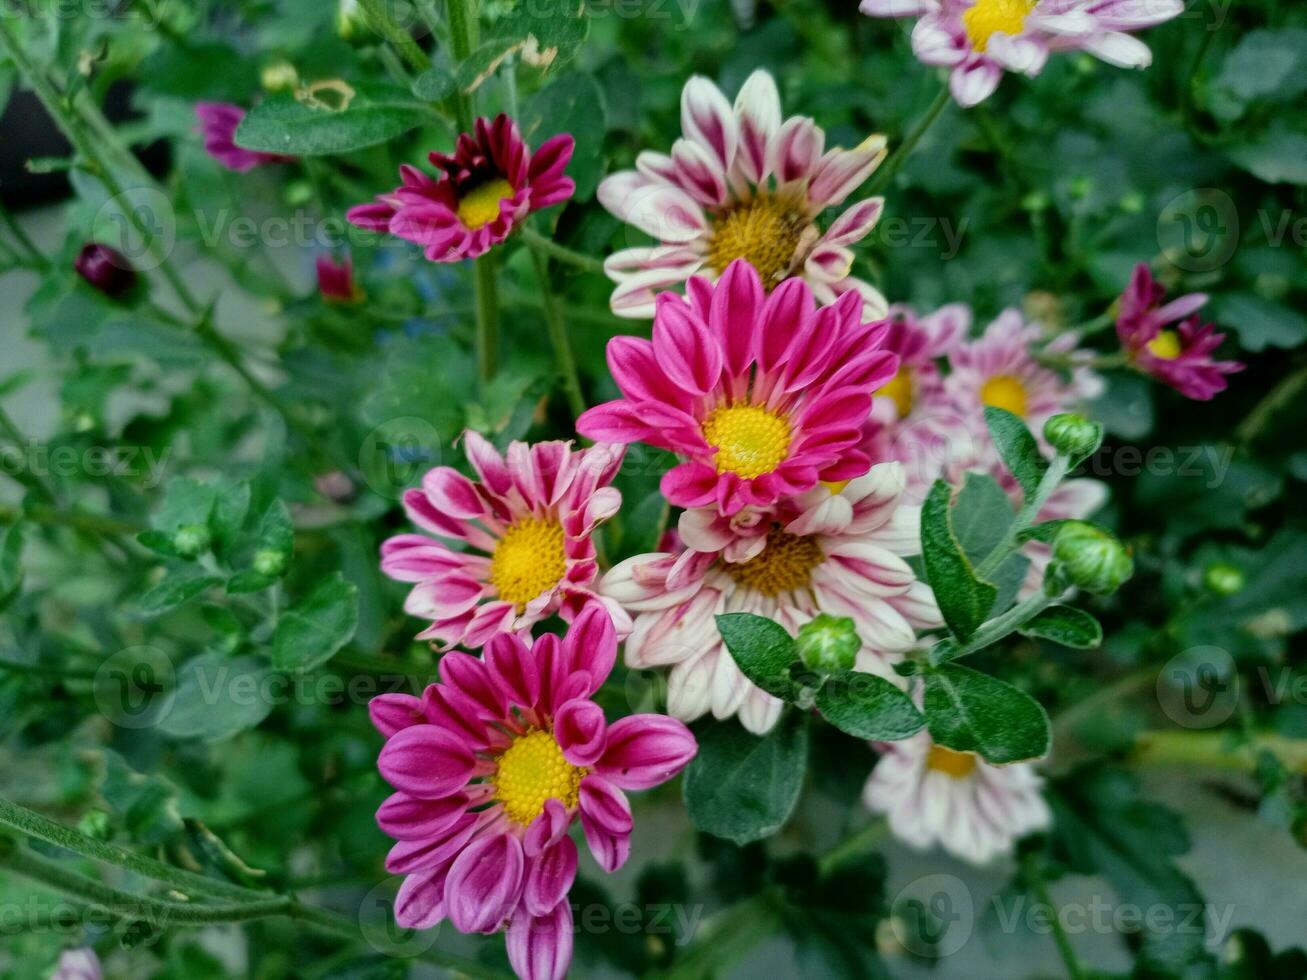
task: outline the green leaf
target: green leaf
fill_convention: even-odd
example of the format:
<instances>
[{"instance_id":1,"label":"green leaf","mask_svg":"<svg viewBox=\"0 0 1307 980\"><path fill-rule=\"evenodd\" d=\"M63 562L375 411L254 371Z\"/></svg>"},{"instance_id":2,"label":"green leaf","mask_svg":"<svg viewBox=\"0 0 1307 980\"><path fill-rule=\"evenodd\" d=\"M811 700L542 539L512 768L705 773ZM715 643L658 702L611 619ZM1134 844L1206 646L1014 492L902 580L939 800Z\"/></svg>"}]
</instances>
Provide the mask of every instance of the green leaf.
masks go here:
<instances>
[{"instance_id":1,"label":"green leaf","mask_svg":"<svg viewBox=\"0 0 1307 980\"><path fill-rule=\"evenodd\" d=\"M1061 605L1055 605L1042 611L1018 630L1024 636L1046 639L1075 649L1094 649L1102 644L1102 627L1091 614L1077 608Z\"/></svg>"},{"instance_id":2,"label":"green leaf","mask_svg":"<svg viewBox=\"0 0 1307 980\"><path fill-rule=\"evenodd\" d=\"M921 514L921 532L922 554L927 576L943 616L951 631L963 641L969 638L990 613L997 595L996 587L978 579L950 524L950 486L940 479L934 485L923 506Z\"/></svg>"},{"instance_id":3,"label":"green leaf","mask_svg":"<svg viewBox=\"0 0 1307 980\"><path fill-rule=\"evenodd\" d=\"M21 565L21 557L23 546L23 534L21 525L14 524L0 529L0 610L8 605L18 594L23 581L23 573Z\"/></svg>"},{"instance_id":4,"label":"green leaf","mask_svg":"<svg viewBox=\"0 0 1307 980\"><path fill-rule=\"evenodd\" d=\"M1264 182L1272 184L1287 183L1299 185L1307 184L1307 134L1289 130L1283 122L1277 122L1261 136L1253 139L1240 139L1225 151L1232 161Z\"/></svg>"},{"instance_id":5,"label":"green leaf","mask_svg":"<svg viewBox=\"0 0 1307 980\"><path fill-rule=\"evenodd\" d=\"M305 671L326 662L352 638L358 622L358 595L356 586L344 579L340 572L335 572L321 583L309 598L284 614L274 634L271 657L274 666L282 670Z\"/></svg>"},{"instance_id":6,"label":"green leaf","mask_svg":"<svg viewBox=\"0 0 1307 980\"><path fill-rule=\"evenodd\" d=\"M294 549L294 525L290 514L284 502L279 499L270 504L262 516L257 534L258 548L288 553Z\"/></svg>"},{"instance_id":7,"label":"green leaf","mask_svg":"<svg viewBox=\"0 0 1307 980\"><path fill-rule=\"evenodd\" d=\"M243 526L250 506L251 490L248 481L241 481L232 486L223 487L218 490L210 525L216 539L225 548L229 548Z\"/></svg>"},{"instance_id":8,"label":"green leaf","mask_svg":"<svg viewBox=\"0 0 1307 980\"><path fill-rule=\"evenodd\" d=\"M164 532L173 532L186 525L208 525L213 511L216 497L215 488L188 477L180 477L170 481L166 489L163 505L152 521L154 529Z\"/></svg>"},{"instance_id":9,"label":"green leaf","mask_svg":"<svg viewBox=\"0 0 1307 980\"><path fill-rule=\"evenodd\" d=\"M519 4L497 22L490 37L457 68L455 75L459 89L468 95L480 87L510 55L519 54L523 64L544 70L554 69L571 58L587 37L589 26L582 0L535 0L528 4Z\"/></svg>"},{"instance_id":10,"label":"green leaf","mask_svg":"<svg viewBox=\"0 0 1307 980\"><path fill-rule=\"evenodd\" d=\"M923 727L925 720L908 695L884 678L871 674L850 670L845 670L831 676L816 694L816 707L824 718L842 731L858 738L882 741L893 741L910 737Z\"/></svg>"},{"instance_id":11,"label":"green leaf","mask_svg":"<svg viewBox=\"0 0 1307 980\"><path fill-rule=\"evenodd\" d=\"M1014 512L1010 499L992 475L968 471L950 513L950 521L965 556L974 564L982 562L1002 540L1014 519Z\"/></svg>"},{"instance_id":12,"label":"green leaf","mask_svg":"<svg viewBox=\"0 0 1307 980\"><path fill-rule=\"evenodd\" d=\"M957 751L975 752L996 765L1043 758L1049 750L1051 736L1047 714L1039 703L1013 686L986 674L955 664L944 664L925 674L924 708L928 727L933 741Z\"/></svg>"},{"instance_id":13,"label":"green leaf","mask_svg":"<svg viewBox=\"0 0 1307 980\"><path fill-rule=\"evenodd\" d=\"M315 95L283 93L271 96L251 109L237 128L235 142L246 149L297 156L312 156L342 154L385 142L419 126L444 125L428 103L399 87L380 84L360 84L348 88L354 94L340 94L324 89Z\"/></svg>"},{"instance_id":14,"label":"green leaf","mask_svg":"<svg viewBox=\"0 0 1307 980\"><path fill-rule=\"evenodd\" d=\"M794 640L782 626L767 618L747 613L729 613L716 616L716 623L726 647L736 664L749 680L764 691L783 700L792 700L797 692L797 686L790 677L790 668L798 659Z\"/></svg>"},{"instance_id":15,"label":"green leaf","mask_svg":"<svg viewBox=\"0 0 1307 980\"><path fill-rule=\"evenodd\" d=\"M415 79L412 85L412 92L417 98L429 102L440 102L452 95L455 89L455 79L449 71L440 67L434 67L424 72Z\"/></svg>"},{"instance_id":16,"label":"green leaf","mask_svg":"<svg viewBox=\"0 0 1307 980\"><path fill-rule=\"evenodd\" d=\"M158 728L171 738L216 741L257 726L271 711L272 703L265 688L270 672L260 657L250 656L230 658L221 653L209 652L189 660L178 670L178 681L170 711L159 721Z\"/></svg>"},{"instance_id":17,"label":"green leaf","mask_svg":"<svg viewBox=\"0 0 1307 980\"><path fill-rule=\"evenodd\" d=\"M807 763L808 735L806 714L788 711L772 731L761 737L748 733L734 719L710 724L698 730L699 752L686 771L684 791L688 814L697 829L742 845L768 836L780 830L793 812L803 784Z\"/></svg>"},{"instance_id":18,"label":"green leaf","mask_svg":"<svg viewBox=\"0 0 1307 980\"><path fill-rule=\"evenodd\" d=\"M138 614L149 617L156 616L169 611L189 601L220 581L217 577L190 570L182 572L169 570L164 579L140 597L136 607Z\"/></svg>"},{"instance_id":19,"label":"green leaf","mask_svg":"<svg viewBox=\"0 0 1307 980\"><path fill-rule=\"evenodd\" d=\"M1256 30L1248 32L1226 56L1220 72L1213 83L1212 88L1244 104L1263 97L1278 101L1289 101L1307 89L1307 31L1299 29L1281 30Z\"/></svg>"},{"instance_id":20,"label":"green leaf","mask_svg":"<svg viewBox=\"0 0 1307 980\"><path fill-rule=\"evenodd\" d=\"M1230 327L1237 333L1240 345L1250 351L1259 352L1269 347L1288 349L1302 344L1307 338L1307 316L1285 305L1252 293L1230 293L1217 296L1213 302L1212 315L1221 325Z\"/></svg>"},{"instance_id":21,"label":"green leaf","mask_svg":"<svg viewBox=\"0 0 1307 980\"><path fill-rule=\"evenodd\" d=\"M246 569L229 578L226 584L225 589L228 594L245 594L261 591L277 582L279 578L261 574L253 569Z\"/></svg>"},{"instance_id":22,"label":"green leaf","mask_svg":"<svg viewBox=\"0 0 1307 980\"><path fill-rule=\"evenodd\" d=\"M605 169L606 161L603 146L606 129L606 101L603 93L592 76L581 72L571 72L550 83L532 99L522 119L523 135L530 146L535 147L559 133L571 133L577 141L567 173L577 182L576 199L584 201L592 196Z\"/></svg>"},{"instance_id":23,"label":"green leaf","mask_svg":"<svg viewBox=\"0 0 1307 980\"><path fill-rule=\"evenodd\" d=\"M986 425L1005 464L1020 484L1027 500L1031 499L1037 490L1048 466L1034 438L1020 417L1006 410L992 406L986 406L984 410Z\"/></svg>"}]
</instances>

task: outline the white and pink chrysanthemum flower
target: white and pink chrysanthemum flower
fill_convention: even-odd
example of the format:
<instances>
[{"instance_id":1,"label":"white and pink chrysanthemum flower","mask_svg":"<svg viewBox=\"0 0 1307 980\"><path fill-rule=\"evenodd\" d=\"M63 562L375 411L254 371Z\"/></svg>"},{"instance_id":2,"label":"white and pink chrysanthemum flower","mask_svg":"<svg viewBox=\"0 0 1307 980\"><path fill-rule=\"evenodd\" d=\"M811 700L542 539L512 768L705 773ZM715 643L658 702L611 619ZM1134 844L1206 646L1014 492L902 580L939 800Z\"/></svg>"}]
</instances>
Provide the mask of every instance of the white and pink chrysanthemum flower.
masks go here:
<instances>
[{"instance_id":1,"label":"white and pink chrysanthemum flower","mask_svg":"<svg viewBox=\"0 0 1307 980\"><path fill-rule=\"evenodd\" d=\"M440 660L441 681L428 687L421 698L400 694L380 695L369 704L372 721L386 739L377 763L381 774L397 791L378 809L378 826L397 841L386 859L387 871L405 876L394 906L397 923L408 928L429 929L447 918L459 932L490 934L505 928L509 961L522 980L557 980L565 975L571 962L573 930L568 894L576 876L579 852L568 831L578 818L594 859L609 873L622 866L629 855L633 820L625 791L649 789L674 777L696 755L696 739L680 721L661 715L633 715L610 724L592 697L609 675L616 659L617 637L606 611L592 606L576 618L565 637L543 635L530 647L519 637L500 633L489 645L484 660L456 651Z\"/></svg>"},{"instance_id":2,"label":"white and pink chrysanthemum flower","mask_svg":"<svg viewBox=\"0 0 1307 980\"><path fill-rule=\"evenodd\" d=\"M855 294L847 294L833 305L817 309L809 287L800 279L788 280L767 296L756 269L737 259L715 285L700 277L690 278L687 299L671 293L660 295L651 341L629 336L615 338L608 344L608 364L624 398L591 408L578 419L578 430L589 438L616 443L642 442L677 453L685 460L664 475L660 488L671 503L684 507L716 506L725 516L808 491L822 481L837 482L865 474L871 460L856 448L871 407L873 392L896 373L897 356L880 348L886 325L863 323L863 305Z\"/></svg>"},{"instance_id":3,"label":"white and pink chrysanthemum flower","mask_svg":"<svg viewBox=\"0 0 1307 980\"><path fill-rule=\"evenodd\" d=\"M1116 328L1119 340L1134 366L1194 400L1209 400L1227 387L1226 376L1244 370L1242 362L1217 360L1212 356L1225 338L1212 324L1203 325L1195 314L1208 302L1207 294L1193 293L1165 303L1166 291L1154 278L1147 264L1141 262L1135 269L1130 283L1120 299Z\"/></svg>"},{"instance_id":4,"label":"white and pink chrysanthemum flower","mask_svg":"<svg viewBox=\"0 0 1307 980\"><path fill-rule=\"evenodd\" d=\"M87 947L63 951L50 980L104 980L100 961L94 949Z\"/></svg>"},{"instance_id":5,"label":"white and pink chrysanthemum flower","mask_svg":"<svg viewBox=\"0 0 1307 980\"><path fill-rule=\"evenodd\" d=\"M979 865L1012 853L1014 843L1023 836L1049 827L1051 814L1041 792L1042 780L1029 762L996 767L973 753L958 752L935 744L924 730L913 737L901 741L875 744L881 755L863 790L863 802L871 812L885 814L892 833L910 846L921 851L937 845L958 858Z\"/></svg>"},{"instance_id":6,"label":"white and pink chrysanthemum flower","mask_svg":"<svg viewBox=\"0 0 1307 980\"><path fill-rule=\"evenodd\" d=\"M613 215L653 237L657 244L625 249L608 257L604 269L617 284L611 299L612 310L620 316L647 318L653 315L655 293L684 283L691 275L720 276L734 259L745 258L759 271L767 291L789 277L803 278L823 305L852 290L863 298L866 320L884 317L886 301L870 284L850 274L854 257L849 247L869 234L882 214L883 198L864 199L845 209L823 233L816 221L822 210L843 204L885 157L885 137L871 136L855 149L825 148L825 134L810 117L784 117L772 75L760 69L748 77L733 106L711 80L695 75L684 86L681 102L683 135L668 154L646 151L637 156L636 169L609 175L598 188L598 199Z\"/></svg>"},{"instance_id":7,"label":"white and pink chrysanthemum flower","mask_svg":"<svg viewBox=\"0 0 1307 980\"><path fill-rule=\"evenodd\" d=\"M745 728L758 734L769 730L778 720L783 703L749 683L725 649L714 618L720 613L747 612L771 618L792 633L820 613L852 617L863 645L857 668L877 674L915 644L915 629L936 629L943 624L929 586L918 580L903 557L919 553L919 507L902 505L904 478L900 465L881 464L839 489L820 486L769 508L747 510L727 519L712 508L690 509L680 517L679 534L683 551L638 555L615 566L601 579L600 590L634 615L634 630L626 644L626 663L634 668L669 667L669 712L686 721L710 713L719 719L737 715Z\"/></svg>"},{"instance_id":8,"label":"white and pink chrysanthemum flower","mask_svg":"<svg viewBox=\"0 0 1307 980\"><path fill-rule=\"evenodd\" d=\"M920 316L909 306L897 304L890 307L888 315L889 328L883 347L899 355L899 368L893 379L877 392L876 405L878 413L888 412L887 421L906 417L917 403L935 398L942 389L943 375L939 368L939 359L948 356L967 339L972 322L971 309L964 304L949 304L929 314Z\"/></svg>"},{"instance_id":9,"label":"white and pink chrysanthemum flower","mask_svg":"<svg viewBox=\"0 0 1307 980\"><path fill-rule=\"evenodd\" d=\"M1152 62L1149 47L1130 34L1172 20L1184 11L1184 0L861 0L859 11L871 17L918 18L912 33L913 50L922 63L950 68L950 91L956 103L969 108L990 97L1006 71L1038 76L1052 51L1083 50L1116 67L1145 69Z\"/></svg>"},{"instance_id":10,"label":"white and pink chrysanthemum flower","mask_svg":"<svg viewBox=\"0 0 1307 980\"><path fill-rule=\"evenodd\" d=\"M346 217L352 224L370 230L394 235L423 246L427 260L435 262L453 262L477 258L507 238L533 212L569 199L576 189L573 180L563 175L575 146L571 134L556 134L532 153L523 140L515 121L503 113L493 120L477 118L473 133L459 134L453 155L431 152L428 160L443 173L434 179L407 163L400 169L402 185L372 202L351 208Z\"/></svg>"},{"instance_id":11,"label":"white and pink chrysanthemum flower","mask_svg":"<svg viewBox=\"0 0 1307 980\"><path fill-rule=\"evenodd\" d=\"M592 589L598 570L592 532L620 508L621 492L610 485L621 465L624 449L603 444L576 451L566 442L510 443L505 457L474 430L464 434L464 449L481 482L474 482L451 467L437 467L426 474L421 488L405 491L404 506L413 523L431 534L462 543L466 550L453 550L442 542L420 534L400 534L382 543L381 569L393 579L414 584L404 606L408 614L431 621L417 637L448 646L480 647L500 633L525 633L534 624L557 613L570 622L589 602L602 602L624 635L631 623L614 603L603 603Z\"/></svg>"}]
</instances>

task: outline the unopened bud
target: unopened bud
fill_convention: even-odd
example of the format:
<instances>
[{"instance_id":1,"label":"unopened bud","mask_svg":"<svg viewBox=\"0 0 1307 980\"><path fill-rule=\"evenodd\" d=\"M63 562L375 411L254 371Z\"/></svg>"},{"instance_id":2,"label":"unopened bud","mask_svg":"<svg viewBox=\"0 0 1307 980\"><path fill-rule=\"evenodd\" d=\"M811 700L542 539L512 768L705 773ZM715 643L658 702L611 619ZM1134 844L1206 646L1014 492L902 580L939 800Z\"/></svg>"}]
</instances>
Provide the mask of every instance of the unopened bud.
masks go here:
<instances>
[{"instance_id":1,"label":"unopened bud","mask_svg":"<svg viewBox=\"0 0 1307 980\"><path fill-rule=\"evenodd\" d=\"M299 80L297 71L293 65L286 61L282 60L265 65L261 70L260 79L263 87L267 92L293 91L298 85Z\"/></svg>"},{"instance_id":2,"label":"unopened bud","mask_svg":"<svg viewBox=\"0 0 1307 980\"><path fill-rule=\"evenodd\" d=\"M87 283L102 293L113 298L119 298L131 290L137 281L137 274L129 261L118 251L100 243L88 243L83 246L74 262L74 269Z\"/></svg>"},{"instance_id":3,"label":"unopened bud","mask_svg":"<svg viewBox=\"0 0 1307 980\"><path fill-rule=\"evenodd\" d=\"M796 642L798 653L804 665L813 670L828 673L852 668L861 645L854 621L848 617L837 617L822 613L799 628Z\"/></svg>"},{"instance_id":4,"label":"unopened bud","mask_svg":"<svg viewBox=\"0 0 1307 980\"><path fill-rule=\"evenodd\" d=\"M181 526L174 534L172 542L173 546L182 557L192 558L198 556L209 548L212 538L210 530L207 526L199 524Z\"/></svg>"},{"instance_id":5,"label":"unopened bud","mask_svg":"<svg viewBox=\"0 0 1307 980\"><path fill-rule=\"evenodd\" d=\"M358 0L340 0L338 7L336 20L337 34L346 41L357 39L370 33L370 25L366 14Z\"/></svg>"},{"instance_id":6,"label":"unopened bud","mask_svg":"<svg viewBox=\"0 0 1307 980\"><path fill-rule=\"evenodd\" d=\"M285 551L270 549L260 549L255 555L252 568L260 575L270 578L280 577L286 570L288 563L288 555Z\"/></svg>"},{"instance_id":7,"label":"unopened bud","mask_svg":"<svg viewBox=\"0 0 1307 980\"><path fill-rule=\"evenodd\" d=\"M1215 593L1225 596L1236 594L1244 588L1245 582L1245 576L1239 568L1227 562L1213 562L1204 570L1203 581L1206 588Z\"/></svg>"},{"instance_id":8,"label":"unopened bud","mask_svg":"<svg viewBox=\"0 0 1307 980\"><path fill-rule=\"evenodd\" d=\"M1068 583L1095 594L1111 594L1133 574L1133 562L1125 547L1113 534L1086 522L1074 521L1066 524L1059 531L1053 543L1054 572L1060 573Z\"/></svg>"},{"instance_id":9,"label":"unopened bud","mask_svg":"<svg viewBox=\"0 0 1307 980\"><path fill-rule=\"evenodd\" d=\"M1053 415L1045 424L1044 434L1050 445L1058 452L1075 461L1083 460L1097 450L1101 443L1103 435L1103 430L1101 425L1078 414L1070 413Z\"/></svg>"}]
</instances>

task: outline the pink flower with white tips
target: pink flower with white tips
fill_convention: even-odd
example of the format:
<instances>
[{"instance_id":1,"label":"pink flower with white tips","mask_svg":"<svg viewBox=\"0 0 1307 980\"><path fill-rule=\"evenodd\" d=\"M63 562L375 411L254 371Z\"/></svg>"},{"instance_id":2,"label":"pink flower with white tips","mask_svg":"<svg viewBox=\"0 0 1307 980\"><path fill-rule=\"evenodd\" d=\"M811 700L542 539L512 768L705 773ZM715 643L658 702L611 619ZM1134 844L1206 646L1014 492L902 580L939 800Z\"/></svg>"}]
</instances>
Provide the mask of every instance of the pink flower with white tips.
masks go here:
<instances>
[{"instance_id":1,"label":"pink flower with white tips","mask_svg":"<svg viewBox=\"0 0 1307 980\"><path fill-rule=\"evenodd\" d=\"M557 980L566 974L572 957L573 927L568 895L576 874L579 850L567 832L578 817L591 853L607 873L621 867L629 856L632 814L624 791L649 789L674 777L696 755L697 743L683 723L661 715L633 715L610 724L591 697L608 677L615 661L618 637L605 611L593 606L578 616L564 638L543 635L530 648L517 636L500 634L489 644L484 660L456 651L440 660L441 681L428 687L421 698L400 694L380 695L369 704L372 721L386 739L377 763L382 776L397 790L376 813L379 827L397 841L386 859L387 871L406 876L394 904L396 923L407 928L428 929L447 918L459 932L491 934L505 928L509 962L522 980Z\"/></svg>"},{"instance_id":2,"label":"pink flower with white tips","mask_svg":"<svg viewBox=\"0 0 1307 980\"><path fill-rule=\"evenodd\" d=\"M917 579L903 557L919 553L919 507L903 504L904 474L898 463L880 464L838 490L822 486L764 509L751 509L726 519L713 508L689 509L680 517L679 536L685 547L680 552L637 555L612 568L602 579L599 589L634 615L634 630L626 644L626 662L633 667L669 666L669 713L688 721L710 712L719 719L737 714L745 728L758 734L769 730L778 720L783 703L749 683L724 647L714 617L726 612L749 612L775 620L792 633L820 613L852 617L863 644L857 669L880 674L916 642L914 629L933 629L943 625L930 588Z\"/></svg>"},{"instance_id":3,"label":"pink flower with white tips","mask_svg":"<svg viewBox=\"0 0 1307 980\"><path fill-rule=\"evenodd\" d=\"M505 458L479 434L470 430L463 435L467 457L482 481L477 484L449 466L432 469L424 476L422 488L405 491L404 508L415 525L439 537L463 542L467 549L455 551L442 542L420 534L400 534L382 543L381 569L394 580L415 583L405 603L406 612L432 622L418 637L449 646L480 647L500 633L520 633L555 613L570 621L590 602L599 601L592 588L598 570L592 532L620 508L621 493L610 485L622 463L622 448L602 445L575 451L567 442L511 443ZM615 603L605 603L623 635L630 623Z\"/></svg>"},{"instance_id":4,"label":"pink flower with white tips","mask_svg":"<svg viewBox=\"0 0 1307 980\"><path fill-rule=\"evenodd\" d=\"M1184 11L1184 0L861 0L859 11L871 17L918 17L912 33L913 50L922 63L950 68L950 90L956 102L965 107L974 106L994 93L1005 70L1032 76L1040 74L1051 51L1083 50L1110 64L1124 68L1147 68L1152 58L1149 47L1129 34L1171 20Z\"/></svg>"},{"instance_id":5,"label":"pink flower with white tips","mask_svg":"<svg viewBox=\"0 0 1307 980\"><path fill-rule=\"evenodd\" d=\"M507 238L533 212L571 198L576 184L564 174L575 145L571 134L556 135L532 152L523 141L515 121L502 113L493 120L477 118L473 134L460 133L453 155L431 152L428 160L444 173L435 180L407 163L400 168L402 185L389 194L379 195L373 203L356 206L347 213L347 220L360 227L397 236L425 247L426 258L434 262L452 262L477 258Z\"/></svg>"},{"instance_id":6,"label":"pink flower with white tips","mask_svg":"<svg viewBox=\"0 0 1307 980\"><path fill-rule=\"evenodd\" d=\"M756 270L744 260L735 260L716 285L701 277L690 278L687 299L671 293L660 295L651 340L617 336L608 344L608 365L624 397L587 410L577 422L578 431L593 439L617 443L642 442L678 453L685 460L664 475L660 488L670 502L685 507L715 506L728 516L750 506L769 506L781 498L806 492L821 481L843 481L865 474L871 460L857 449L875 390L897 370L897 356L880 348L887 326L863 323L863 303L849 292L832 306L816 309L810 289L801 279L789 279L767 296Z\"/></svg>"},{"instance_id":7,"label":"pink flower with white tips","mask_svg":"<svg viewBox=\"0 0 1307 980\"><path fill-rule=\"evenodd\" d=\"M884 317L886 301L870 284L849 274L854 259L849 247L864 238L880 219L883 198L864 199L846 209L823 233L816 220L823 210L843 203L885 157L885 138L873 135L855 149L825 148L825 134L810 117L783 117L776 85L770 73L757 69L744 84L733 106L711 80L695 75L684 86L681 102L683 135L668 154L645 151L638 156L635 170L612 174L599 185L598 199L613 215L655 238L656 245L624 249L607 258L604 269L617 284L610 303L619 316L646 318L653 315L655 294L697 274L716 279L735 259L745 258L759 271L766 291L791 276L805 279L822 305L852 290L864 299L866 320Z\"/></svg>"}]
</instances>

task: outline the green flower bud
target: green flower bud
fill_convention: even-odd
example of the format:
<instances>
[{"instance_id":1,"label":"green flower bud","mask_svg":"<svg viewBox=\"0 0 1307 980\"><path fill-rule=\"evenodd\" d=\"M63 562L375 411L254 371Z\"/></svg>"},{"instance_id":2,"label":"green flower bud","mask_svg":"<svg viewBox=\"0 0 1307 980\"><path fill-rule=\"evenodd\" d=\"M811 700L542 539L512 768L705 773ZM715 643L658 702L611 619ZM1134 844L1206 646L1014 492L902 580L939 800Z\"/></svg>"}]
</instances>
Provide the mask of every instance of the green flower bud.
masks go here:
<instances>
[{"instance_id":1,"label":"green flower bud","mask_svg":"<svg viewBox=\"0 0 1307 980\"><path fill-rule=\"evenodd\" d=\"M254 571L263 576L271 578L279 577L284 574L288 565L289 556L285 551L270 549L262 549L255 553L253 564Z\"/></svg>"},{"instance_id":2,"label":"green flower bud","mask_svg":"<svg viewBox=\"0 0 1307 980\"><path fill-rule=\"evenodd\" d=\"M357 39L367 36L371 31L367 16L358 0L340 0L338 7L336 21L337 33L344 40L348 41Z\"/></svg>"},{"instance_id":3,"label":"green flower bud","mask_svg":"<svg viewBox=\"0 0 1307 980\"><path fill-rule=\"evenodd\" d=\"M267 92L293 91L299 83L298 75L294 66L287 61L281 60L263 66L260 76L262 86Z\"/></svg>"},{"instance_id":4,"label":"green flower bud","mask_svg":"<svg viewBox=\"0 0 1307 980\"><path fill-rule=\"evenodd\" d=\"M1206 588L1219 595L1226 596L1234 595L1242 590L1245 584L1245 578L1243 572L1237 567L1227 562L1214 562L1205 569L1203 575L1203 581Z\"/></svg>"},{"instance_id":5,"label":"green flower bud","mask_svg":"<svg viewBox=\"0 0 1307 980\"><path fill-rule=\"evenodd\" d=\"M1062 526L1053 543L1054 568L1050 568L1050 575L1060 575L1068 583L1095 594L1110 594L1133 574L1133 561L1125 548L1113 534L1086 522L1074 521Z\"/></svg>"},{"instance_id":6,"label":"green flower bud","mask_svg":"<svg viewBox=\"0 0 1307 980\"><path fill-rule=\"evenodd\" d=\"M828 673L852 668L861 645L853 619L846 617L835 617L822 613L800 628L796 643L799 655L804 665L813 670Z\"/></svg>"},{"instance_id":7,"label":"green flower bud","mask_svg":"<svg viewBox=\"0 0 1307 980\"><path fill-rule=\"evenodd\" d=\"M208 550L212 539L211 532L207 526L199 524L191 524L180 527L173 535L172 543L179 555L189 558L194 558Z\"/></svg>"},{"instance_id":8,"label":"green flower bud","mask_svg":"<svg viewBox=\"0 0 1307 980\"><path fill-rule=\"evenodd\" d=\"M1071 413L1053 415L1044 426L1044 435L1052 447L1058 452L1076 461L1084 459L1097 450L1102 441L1103 433L1102 426L1080 415Z\"/></svg>"},{"instance_id":9,"label":"green flower bud","mask_svg":"<svg viewBox=\"0 0 1307 980\"><path fill-rule=\"evenodd\" d=\"M92 809L82 816L78 823L78 830L84 835L101 841L108 840L111 834L109 815L104 810Z\"/></svg>"}]
</instances>

